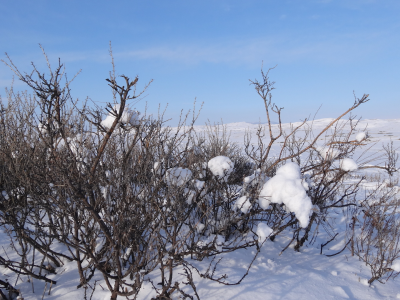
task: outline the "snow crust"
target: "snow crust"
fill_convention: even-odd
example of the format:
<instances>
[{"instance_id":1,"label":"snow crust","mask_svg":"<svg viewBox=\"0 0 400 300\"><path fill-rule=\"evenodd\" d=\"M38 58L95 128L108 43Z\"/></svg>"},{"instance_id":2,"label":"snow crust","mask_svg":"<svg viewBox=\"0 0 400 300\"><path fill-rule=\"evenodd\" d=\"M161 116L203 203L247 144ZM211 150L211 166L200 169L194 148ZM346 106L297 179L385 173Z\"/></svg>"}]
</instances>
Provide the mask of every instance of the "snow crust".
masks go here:
<instances>
[{"instance_id":1,"label":"snow crust","mask_svg":"<svg viewBox=\"0 0 400 300\"><path fill-rule=\"evenodd\" d=\"M341 160L340 164L340 168L344 171L348 172L349 171L354 171L358 169L358 165L357 164L353 159L349 158L344 158L346 159Z\"/></svg>"},{"instance_id":2,"label":"snow crust","mask_svg":"<svg viewBox=\"0 0 400 300\"><path fill-rule=\"evenodd\" d=\"M312 207L311 199L309 198L307 194L301 178L300 168L295 162L287 162L286 164L278 169L275 176L273 177L264 184L259 196L259 204L263 209L267 209L270 203L284 204L289 211L295 213L296 217L299 221L301 227L306 228L309 222L309 218Z\"/></svg>"},{"instance_id":3,"label":"snow crust","mask_svg":"<svg viewBox=\"0 0 400 300\"><path fill-rule=\"evenodd\" d=\"M219 156L212 158L208 163L208 167L214 176L218 177L226 181L233 170L234 166L234 164L228 157L224 156Z\"/></svg>"}]
</instances>

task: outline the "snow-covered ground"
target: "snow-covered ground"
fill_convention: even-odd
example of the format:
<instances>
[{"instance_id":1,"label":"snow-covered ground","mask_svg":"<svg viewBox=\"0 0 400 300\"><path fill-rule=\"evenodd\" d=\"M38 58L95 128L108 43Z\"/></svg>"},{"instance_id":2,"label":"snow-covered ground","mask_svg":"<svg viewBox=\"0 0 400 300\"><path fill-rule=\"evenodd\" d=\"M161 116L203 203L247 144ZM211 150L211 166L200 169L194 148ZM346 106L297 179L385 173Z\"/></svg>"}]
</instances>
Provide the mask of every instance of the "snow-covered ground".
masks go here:
<instances>
[{"instance_id":1,"label":"snow-covered ground","mask_svg":"<svg viewBox=\"0 0 400 300\"><path fill-rule=\"evenodd\" d=\"M354 140L358 132L368 132L370 140L373 142L379 143L373 147L374 151L378 151L382 149L381 144L391 141L400 144L400 119L368 119L359 121L356 132L354 134ZM240 144L243 144L244 138L246 132L250 133L252 138L252 143L256 144L257 140L256 135L259 125L257 124L242 122L235 123L224 124L228 133L230 133L230 141ZM307 121L298 134L300 137L305 128L312 126L314 133L317 133L328 125L328 124L335 119L329 118ZM286 123L282 124L282 129L285 131L289 131L291 127L295 128L303 122L295 122L293 123ZM196 130L200 132L206 130L206 126L195 126ZM277 124L272 124L273 133L277 133L279 128ZM325 139L324 135L320 137L321 145ZM328 136L333 133L331 129L327 131ZM269 138L268 131L266 131L266 141ZM279 145L275 145L274 150L278 150ZM261 125L265 127L265 123ZM346 120L341 121L346 123ZM347 129L348 125L344 128Z\"/></svg>"},{"instance_id":2,"label":"snow-covered ground","mask_svg":"<svg viewBox=\"0 0 400 300\"><path fill-rule=\"evenodd\" d=\"M369 287L367 280L372 276L369 268L348 251L329 257L325 255L337 253L344 247L344 233L340 234L330 243L324 247L321 255L321 244L331 239L324 230L320 230L320 236L311 244L305 245L299 253L290 248L280 253L292 236L283 234L278 236L274 242L267 240L248 275L240 285L226 286L204 279L194 275L194 280L197 284L197 290L201 299L331 299L400 299L400 283L398 277L383 284L376 281ZM363 120L358 125L358 129L354 134L354 140L359 132L368 132L370 141L374 142L370 150L378 157L382 150L382 145L393 141L395 149L400 147L400 118L390 120ZM84 299L84 288L78 289L79 277L74 263L67 263L62 268L58 269L56 275L48 275L58 283L52 287L49 295L49 285L47 285L43 299ZM24 299L42 299L45 288L45 284L34 279L33 283L28 281L27 276L17 276L8 270L0 269L0 279L7 280L22 292ZM218 271L222 274L226 272L229 276L228 280L233 281L244 273L252 257L253 249L242 249L225 257L221 262L222 268ZM258 125L242 122L238 123L225 124L226 128L230 135L231 142L243 144L245 132L250 132L252 136L252 142L256 143L256 132ZM101 274L96 274L90 284L97 280L96 287L92 299L109 299L110 294L101 278ZM0 251L12 258L14 252L10 249L5 232L0 231ZM150 284L145 282L138 299L150 299L154 294ZM317 132L326 126L333 119L322 119L313 121L313 131ZM362 161L358 158L363 154L361 150L356 152L353 158L359 165ZM366 190L377 183L373 182L364 183ZM345 223L341 216L335 221L339 226ZM196 130L200 132L205 130L205 126L196 126ZM273 149L273 153L277 153L279 145L279 140ZM290 129L291 124L283 124L284 131ZM379 171L368 169L369 174L374 174ZM326 138L322 136L320 141L321 146ZM376 158L374 163L380 163L380 159ZM88 289L88 300L92 291ZM293 123L294 128L301 123ZM398 173L394 177L400 177Z\"/></svg>"}]
</instances>

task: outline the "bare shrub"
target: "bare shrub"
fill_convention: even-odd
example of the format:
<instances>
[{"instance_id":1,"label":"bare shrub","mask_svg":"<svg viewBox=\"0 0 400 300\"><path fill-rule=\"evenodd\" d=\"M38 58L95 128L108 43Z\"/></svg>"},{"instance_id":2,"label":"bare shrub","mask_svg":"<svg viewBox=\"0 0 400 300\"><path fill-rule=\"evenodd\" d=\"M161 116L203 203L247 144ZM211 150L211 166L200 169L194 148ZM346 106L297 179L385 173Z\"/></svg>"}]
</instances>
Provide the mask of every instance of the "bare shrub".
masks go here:
<instances>
[{"instance_id":1,"label":"bare shrub","mask_svg":"<svg viewBox=\"0 0 400 300\"><path fill-rule=\"evenodd\" d=\"M293 233L293 238L283 251L293 243L298 252L320 224L325 224L332 210L359 206L357 195L361 181L351 185L343 184L351 173L338 165L338 161L352 155L361 144L351 140L350 135L358 124L351 118L345 123L339 122L343 116L369 100L367 95L356 99L352 106L314 136L311 124L307 120L285 132L280 119L282 109L272 103L273 84L262 70L262 81L251 81L264 103L269 124L257 130L257 144L253 145L248 135L244 149L230 142L225 128L209 126L205 135L200 135L193 130L197 115L183 115L177 128L165 127L163 113L156 119L141 115L128 106L138 98L138 76L133 80L123 75L117 78L114 71L107 80L114 96L115 103L109 103L105 109L108 116L104 119L104 109L97 107L93 108L73 100L70 94L70 81L63 81L66 76L61 61L54 71L49 65L49 74L45 75L34 68L31 74L22 74L9 59L7 63L17 76L33 90L34 94L8 92L6 102L1 105L0 138L0 226L7 231L18 260L0 256L0 264L14 272L56 284L47 274L55 272L67 261L76 262L80 280L79 287L86 288L96 271L101 273L111 293L111 299L138 295L144 281L150 281L159 299L169 299L175 291L186 297L193 297L183 290L183 285L190 286L195 297L199 298L192 272L197 272L200 276L226 285L239 284L247 275L266 238L273 239L286 229ZM304 200L309 206L305 220L288 202L277 201L271 196L261 196L266 185L290 160L295 162L292 166ZM254 246L257 250L242 278L229 282L227 274L216 275L219 264L225 253ZM321 149L317 147L317 141L329 131L331 135ZM205 257L212 260L204 270L195 266L194 261L205 262ZM177 268L183 269L186 282L176 282ZM152 282L147 275L157 271L161 282ZM278 156L271 155L272 146L281 141ZM276 114L280 122L274 126L271 121L271 114ZM350 134L342 134L344 126L350 126Z\"/></svg>"},{"instance_id":2,"label":"bare shrub","mask_svg":"<svg viewBox=\"0 0 400 300\"><path fill-rule=\"evenodd\" d=\"M400 202L397 193L397 189L387 188L380 184L380 188L370 193L367 198L361 203L361 207L358 216L354 216L358 222L353 224L357 226L355 236L355 247L354 252L366 265L370 267L372 275L368 282L370 284L376 280L383 283L393 276L395 277L400 273L392 268L394 261L400 257L400 226L400 216L398 212Z\"/></svg>"}]
</instances>

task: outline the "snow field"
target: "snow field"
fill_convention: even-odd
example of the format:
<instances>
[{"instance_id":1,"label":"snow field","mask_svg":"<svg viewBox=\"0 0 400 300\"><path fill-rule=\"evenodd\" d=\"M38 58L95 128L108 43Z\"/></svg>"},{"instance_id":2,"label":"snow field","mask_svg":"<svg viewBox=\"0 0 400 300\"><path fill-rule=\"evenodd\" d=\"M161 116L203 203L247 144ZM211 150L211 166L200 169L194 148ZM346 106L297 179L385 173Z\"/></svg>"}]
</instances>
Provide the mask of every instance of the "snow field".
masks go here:
<instances>
[{"instance_id":1,"label":"snow field","mask_svg":"<svg viewBox=\"0 0 400 300\"><path fill-rule=\"evenodd\" d=\"M202 299L360 299L400 299L400 288L397 279L388 281L385 285L375 282L369 287L367 282L371 275L368 267L347 251L330 258L324 255L338 253L344 246L344 235L340 234L330 243L323 248L323 255L320 255L320 245L331 239L328 233L321 231L315 242L302 248L301 253L293 251L292 246L281 252L292 237L287 233L279 234L274 242L266 240L248 275L239 286L224 286L200 277L194 273L194 279L197 283L197 291ZM259 200L260 207L268 207L270 203L282 203L298 218L302 227L306 227L312 209L311 202L306 193L307 186L296 163L288 162L277 170L276 175L264 183ZM43 299L83 299L84 289L75 289L79 282L75 263L65 263L65 265L57 270L57 274L49 274L48 277L59 282L53 288L48 296L49 285ZM245 272L256 249L242 249L224 256L221 262L222 268L217 272L228 274L229 281L233 282ZM371 140L381 138L382 142L395 141L395 146L400 146L400 119L398 120L362 120L360 127L367 124ZM18 276L5 269L1 269L1 278L6 279L20 289L25 299L42 299L45 284L34 279L28 283L26 276ZM190 170L182 168L175 168L167 171L165 177L166 184L181 186L194 179L194 185L199 189L203 188L201 182L193 178ZM208 167L213 175L225 180L232 170L234 164L226 157L221 156L208 161ZM96 273L91 283L92 286L97 281L93 299L109 299L110 295L100 273ZM241 144L246 126L251 127L251 124L233 123L226 126L233 129L232 139ZM358 167L357 159L345 158L339 164L344 171L353 172L357 177ZM0 244L10 258L17 258L7 241L7 234L3 230L0 234ZM246 197L242 196L235 202L235 208L246 214L252 206ZM264 241L273 231L265 224L259 223L256 232L260 241ZM145 281L138 299L149 299L155 295L150 283ZM222 247L225 241L222 236L210 236L216 247ZM377 187L378 182L363 182L362 187L366 190ZM314 121L315 129L325 126L330 119ZM208 259L203 262L192 261L201 270L206 270ZM344 231L345 219L338 216L334 221ZM359 143L367 137L363 131L354 136ZM321 156L325 159L332 159L335 155L323 150ZM400 261L396 260L392 266L395 271L400 271ZM244 178L245 184L252 184L256 176ZM147 276L156 283L160 280L154 273ZM198 223L196 228L199 233L204 229L204 224ZM377 144L372 149L377 153L382 150ZM154 172L158 172L162 164L154 165ZM191 293L190 287L183 286L184 291ZM368 171L372 174L378 174L378 171ZM354 157L360 156L361 153L355 153ZM32 284L36 292L32 293ZM274 148L275 154L280 149ZM179 299L177 294L172 298ZM126 117L126 121L133 120ZM88 298L91 292L89 288Z\"/></svg>"}]
</instances>

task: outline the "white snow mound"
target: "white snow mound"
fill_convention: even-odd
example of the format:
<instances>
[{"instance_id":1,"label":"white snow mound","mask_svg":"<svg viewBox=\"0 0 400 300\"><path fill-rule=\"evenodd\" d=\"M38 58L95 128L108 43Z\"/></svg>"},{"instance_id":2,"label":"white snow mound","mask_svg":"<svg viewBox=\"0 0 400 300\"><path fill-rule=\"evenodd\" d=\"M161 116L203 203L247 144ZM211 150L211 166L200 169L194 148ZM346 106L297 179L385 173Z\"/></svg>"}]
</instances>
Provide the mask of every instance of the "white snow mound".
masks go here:
<instances>
[{"instance_id":1,"label":"white snow mound","mask_svg":"<svg viewBox=\"0 0 400 300\"><path fill-rule=\"evenodd\" d=\"M346 159L341 160L340 164L340 168L344 171L354 171L358 169L358 165L357 164L353 159L349 158L344 158Z\"/></svg>"},{"instance_id":2,"label":"white snow mound","mask_svg":"<svg viewBox=\"0 0 400 300\"><path fill-rule=\"evenodd\" d=\"M333 160L339 155L339 151L331 147L316 147L316 149L323 158L325 160Z\"/></svg>"},{"instance_id":3,"label":"white snow mound","mask_svg":"<svg viewBox=\"0 0 400 300\"><path fill-rule=\"evenodd\" d=\"M214 176L227 180L234 167L234 164L228 157L224 156L219 156L212 158L208 163L208 167Z\"/></svg>"},{"instance_id":4,"label":"white snow mound","mask_svg":"<svg viewBox=\"0 0 400 300\"><path fill-rule=\"evenodd\" d=\"M249 210L251 208L251 204L249 200L246 196L241 196L243 197L238 198L235 203L235 208L237 209L241 209L239 210L243 211L241 212L246 214Z\"/></svg>"},{"instance_id":5,"label":"white snow mound","mask_svg":"<svg viewBox=\"0 0 400 300\"><path fill-rule=\"evenodd\" d=\"M397 259L393 261L391 267L395 272L400 272L400 259Z\"/></svg>"},{"instance_id":6,"label":"white snow mound","mask_svg":"<svg viewBox=\"0 0 400 300\"><path fill-rule=\"evenodd\" d=\"M311 200L308 196L302 182L300 170L298 164L291 162L287 162L286 164L278 169L275 176L273 177L264 184L259 196L259 205L264 209L268 208L270 202L280 204L284 204L289 211L295 213L296 217L299 221L301 227L305 228L308 224L312 206Z\"/></svg>"},{"instance_id":7,"label":"white snow mound","mask_svg":"<svg viewBox=\"0 0 400 300\"><path fill-rule=\"evenodd\" d=\"M139 117L140 113L136 111L130 110L129 108L125 107L124 111L122 114L120 121L121 123L133 125L138 125L139 123ZM115 119L115 115L114 114L110 112L106 118L101 123L102 126L106 128L111 128L112 125ZM114 105L113 109L118 113L120 109L120 104L115 104L117 105Z\"/></svg>"},{"instance_id":8,"label":"white snow mound","mask_svg":"<svg viewBox=\"0 0 400 300\"><path fill-rule=\"evenodd\" d=\"M265 241L265 239L271 235L273 231L269 226L264 223L259 223L257 227L256 233L258 237L258 241L261 243Z\"/></svg>"},{"instance_id":9,"label":"white snow mound","mask_svg":"<svg viewBox=\"0 0 400 300\"><path fill-rule=\"evenodd\" d=\"M362 140L366 139L366 133L364 132L359 132L356 136L356 140L359 142L364 141Z\"/></svg>"}]
</instances>

